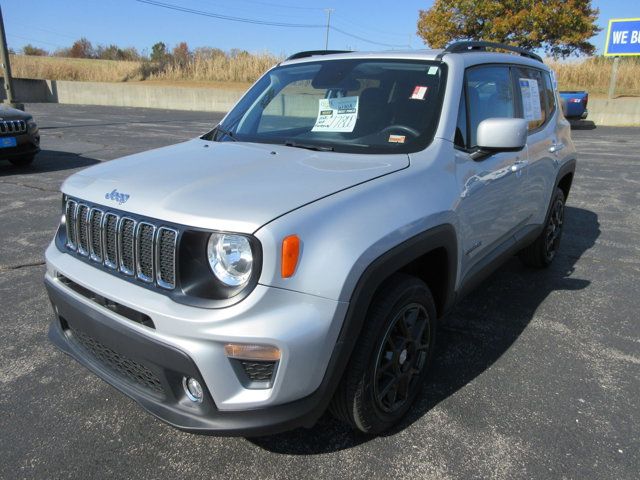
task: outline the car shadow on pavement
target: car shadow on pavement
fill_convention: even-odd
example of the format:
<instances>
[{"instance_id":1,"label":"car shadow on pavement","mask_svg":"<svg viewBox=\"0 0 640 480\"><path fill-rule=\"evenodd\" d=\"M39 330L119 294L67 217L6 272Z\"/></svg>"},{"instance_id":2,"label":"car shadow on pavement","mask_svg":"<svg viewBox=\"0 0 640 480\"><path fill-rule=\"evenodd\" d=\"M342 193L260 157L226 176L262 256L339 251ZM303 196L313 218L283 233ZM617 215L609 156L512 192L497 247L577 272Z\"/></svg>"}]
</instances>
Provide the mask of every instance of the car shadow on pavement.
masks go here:
<instances>
[{"instance_id":1,"label":"car shadow on pavement","mask_svg":"<svg viewBox=\"0 0 640 480\"><path fill-rule=\"evenodd\" d=\"M392 436L407 428L444 400L455 393L488 369L507 351L529 324L539 306L552 292L581 290L591 284L590 280L573 277L576 262L593 246L600 233L598 217L594 212L574 207L566 207L564 239L558 255L550 268L538 270L524 267L517 258L511 259L463 301L440 322L432 366L423 391L401 424L383 435ZM296 455L325 453L351 448L374 438L354 431L339 422L326 413L312 429L299 429L278 435L247 439L254 444L271 452Z\"/></svg>"},{"instance_id":2,"label":"car shadow on pavement","mask_svg":"<svg viewBox=\"0 0 640 480\"><path fill-rule=\"evenodd\" d=\"M82 168L100 163L99 160L75 153L63 151L45 150L41 150L36 156L32 164L26 167L17 167L6 160L0 160L0 177L6 176L25 175L35 174Z\"/></svg>"}]
</instances>

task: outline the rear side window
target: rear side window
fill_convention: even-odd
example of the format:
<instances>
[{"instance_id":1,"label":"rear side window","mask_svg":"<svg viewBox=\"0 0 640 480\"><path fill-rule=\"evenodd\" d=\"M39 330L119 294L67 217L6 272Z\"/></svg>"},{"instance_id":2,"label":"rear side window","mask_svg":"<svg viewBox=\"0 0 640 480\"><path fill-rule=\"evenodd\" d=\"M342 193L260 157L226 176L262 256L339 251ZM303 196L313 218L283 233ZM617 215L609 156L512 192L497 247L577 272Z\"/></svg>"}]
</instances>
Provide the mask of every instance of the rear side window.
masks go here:
<instances>
[{"instance_id":1,"label":"rear side window","mask_svg":"<svg viewBox=\"0 0 640 480\"><path fill-rule=\"evenodd\" d=\"M476 135L478 126L483 120L491 118L514 118L516 114L515 98L513 86L508 66L500 66L490 65L470 68L466 71L465 86L466 97L468 104L468 114L467 147L472 148L477 146Z\"/></svg>"},{"instance_id":2,"label":"rear side window","mask_svg":"<svg viewBox=\"0 0 640 480\"><path fill-rule=\"evenodd\" d=\"M549 72L544 72L543 75L544 80L546 97L547 105L547 118L550 118L554 114L556 107L556 100L552 81Z\"/></svg>"},{"instance_id":3,"label":"rear side window","mask_svg":"<svg viewBox=\"0 0 640 480\"><path fill-rule=\"evenodd\" d=\"M549 113L549 107L547 100L546 86L541 71L533 69L518 67L514 71L520 92L520 97L522 108L522 117L528 121L528 127L529 131L536 130L546 123Z\"/></svg>"}]
</instances>

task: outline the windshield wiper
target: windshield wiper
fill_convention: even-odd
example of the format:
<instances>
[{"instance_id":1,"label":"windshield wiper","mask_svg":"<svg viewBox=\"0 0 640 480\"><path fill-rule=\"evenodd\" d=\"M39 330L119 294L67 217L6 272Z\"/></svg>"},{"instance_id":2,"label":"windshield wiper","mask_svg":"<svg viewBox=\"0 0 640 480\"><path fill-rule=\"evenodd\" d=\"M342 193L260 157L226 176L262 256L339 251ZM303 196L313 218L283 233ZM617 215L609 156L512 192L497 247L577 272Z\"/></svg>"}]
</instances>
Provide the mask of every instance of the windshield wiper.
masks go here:
<instances>
[{"instance_id":1,"label":"windshield wiper","mask_svg":"<svg viewBox=\"0 0 640 480\"><path fill-rule=\"evenodd\" d=\"M228 130L224 129L219 125L218 125L215 130L217 132L219 132L231 139L233 141L237 141L239 140L235 137L234 133Z\"/></svg>"},{"instance_id":2,"label":"windshield wiper","mask_svg":"<svg viewBox=\"0 0 640 480\"><path fill-rule=\"evenodd\" d=\"M334 151L334 147L330 146L322 145L307 144L299 143L291 141L286 141L283 145L296 148L301 148L310 150L319 151Z\"/></svg>"}]
</instances>

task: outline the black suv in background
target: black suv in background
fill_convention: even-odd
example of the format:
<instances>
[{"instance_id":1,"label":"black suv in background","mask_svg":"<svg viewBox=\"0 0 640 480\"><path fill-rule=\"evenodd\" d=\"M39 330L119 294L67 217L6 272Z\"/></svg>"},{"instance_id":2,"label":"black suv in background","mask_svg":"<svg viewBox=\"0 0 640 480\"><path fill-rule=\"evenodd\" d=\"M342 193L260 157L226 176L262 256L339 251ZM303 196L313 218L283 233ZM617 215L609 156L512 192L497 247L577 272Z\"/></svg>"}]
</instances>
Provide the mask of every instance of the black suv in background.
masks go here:
<instances>
[{"instance_id":1,"label":"black suv in background","mask_svg":"<svg viewBox=\"0 0 640 480\"><path fill-rule=\"evenodd\" d=\"M39 146L40 140L39 130L31 115L20 110L4 106L0 106L0 160L7 160L17 166L26 166L32 163L35 156L40 150Z\"/></svg>"}]
</instances>

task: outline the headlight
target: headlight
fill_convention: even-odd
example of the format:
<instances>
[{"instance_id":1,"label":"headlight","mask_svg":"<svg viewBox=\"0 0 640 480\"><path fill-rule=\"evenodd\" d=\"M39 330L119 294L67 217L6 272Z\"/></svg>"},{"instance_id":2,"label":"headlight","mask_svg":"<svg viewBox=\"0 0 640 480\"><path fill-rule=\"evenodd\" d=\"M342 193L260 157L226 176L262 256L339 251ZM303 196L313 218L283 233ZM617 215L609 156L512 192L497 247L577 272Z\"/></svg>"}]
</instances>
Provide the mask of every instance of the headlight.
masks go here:
<instances>
[{"instance_id":1,"label":"headlight","mask_svg":"<svg viewBox=\"0 0 640 480\"><path fill-rule=\"evenodd\" d=\"M253 263L253 256L251 246L249 240L245 236L233 234L212 233L209 239L207 249L207 255L210 267L215 276L226 285L230 287L236 287L245 284L251 276Z\"/></svg>"},{"instance_id":2,"label":"headlight","mask_svg":"<svg viewBox=\"0 0 640 480\"><path fill-rule=\"evenodd\" d=\"M29 119L26 123L27 123L28 131L31 132L35 131L37 129L37 125L35 121L33 119Z\"/></svg>"}]
</instances>

